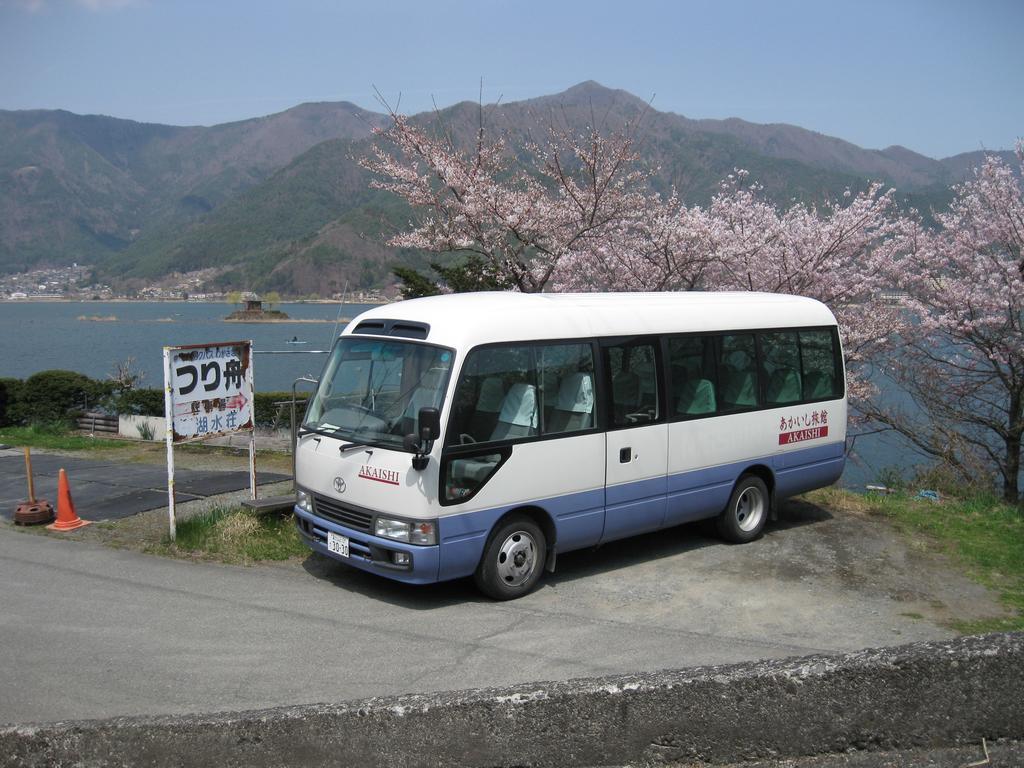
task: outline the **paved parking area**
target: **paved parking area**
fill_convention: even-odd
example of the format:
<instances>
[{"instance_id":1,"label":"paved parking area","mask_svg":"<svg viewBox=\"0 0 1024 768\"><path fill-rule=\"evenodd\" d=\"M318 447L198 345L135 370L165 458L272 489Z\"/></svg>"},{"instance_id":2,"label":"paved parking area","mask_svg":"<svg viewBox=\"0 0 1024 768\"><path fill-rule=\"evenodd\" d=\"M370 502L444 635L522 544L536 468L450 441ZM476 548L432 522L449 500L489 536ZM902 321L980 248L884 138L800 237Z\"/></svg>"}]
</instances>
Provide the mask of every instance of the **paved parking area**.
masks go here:
<instances>
[{"instance_id":1,"label":"paved parking area","mask_svg":"<svg viewBox=\"0 0 1024 768\"><path fill-rule=\"evenodd\" d=\"M33 453L32 460L36 497L48 500L56 509L58 473L61 468L65 469L76 511L82 518L94 521L118 519L167 506L167 472L165 466L97 460L45 453ZM176 474L176 500L181 503L248 488L249 480L247 471L212 471L177 469ZM23 453L19 450L0 450L0 517L12 521L16 506L27 499L27 486ZM258 485L263 485L289 479L286 475L257 472Z\"/></svg>"},{"instance_id":2,"label":"paved parking area","mask_svg":"<svg viewBox=\"0 0 1024 768\"><path fill-rule=\"evenodd\" d=\"M0 724L120 715L222 711L562 679L842 651L949 637L948 620L999 614L1004 610L986 589L971 582L947 562L915 549L884 523L793 501L760 541L740 546L725 545L694 524L559 557L558 570L534 593L511 603L495 603L479 595L470 579L416 588L387 581L314 555L286 565L242 567L171 560L79 540L81 531L60 537L34 535L0 522L0 648Z\"/></svg>"}]
</instances>

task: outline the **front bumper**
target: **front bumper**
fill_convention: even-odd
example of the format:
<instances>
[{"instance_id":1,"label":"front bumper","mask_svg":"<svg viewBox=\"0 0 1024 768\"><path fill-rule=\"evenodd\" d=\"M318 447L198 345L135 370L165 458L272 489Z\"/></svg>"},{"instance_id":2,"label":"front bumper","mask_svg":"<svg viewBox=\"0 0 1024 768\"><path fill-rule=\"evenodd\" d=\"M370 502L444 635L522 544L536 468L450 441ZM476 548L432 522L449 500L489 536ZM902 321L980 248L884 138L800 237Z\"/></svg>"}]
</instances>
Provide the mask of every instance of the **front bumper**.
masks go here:
<instances>
[{"instance_id":1,"label":"front bumper","mask_svg":"<svg viewBox=\"0 0 1024 768\"><path fill-rule=\"evenodd\" d=\"M434 583L439 581L439 546L418 546L379 537L323 519L296 506L294 510L297 530L304 541L311 549L353 567L398 581L414 584ZM326 541L328 530L349 538L349 558L328 551ZM391 561L391 552L408 553L410 560L410 566L395 566Z\"/></svg>"}]
</instances>

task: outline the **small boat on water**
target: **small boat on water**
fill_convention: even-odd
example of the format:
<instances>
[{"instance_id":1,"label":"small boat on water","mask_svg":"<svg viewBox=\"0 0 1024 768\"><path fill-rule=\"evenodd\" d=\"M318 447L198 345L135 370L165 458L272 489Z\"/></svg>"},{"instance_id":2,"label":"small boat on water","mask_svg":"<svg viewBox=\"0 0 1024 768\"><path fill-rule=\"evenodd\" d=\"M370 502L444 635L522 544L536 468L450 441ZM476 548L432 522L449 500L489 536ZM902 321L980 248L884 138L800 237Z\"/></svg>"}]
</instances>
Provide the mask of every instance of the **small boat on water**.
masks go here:
<instances>
[{"instance_id":1,"label":"small boat on water","mask_svg":"<svg viewBox=\"0 0 1024 768\"><path fill-rule=\"evenodd\" d=\"M286 341L287 344L296 345L303 345L309 343L306 341L298 340L297 336L293 336L293 339Z\"/></svg>"}]
</instances>

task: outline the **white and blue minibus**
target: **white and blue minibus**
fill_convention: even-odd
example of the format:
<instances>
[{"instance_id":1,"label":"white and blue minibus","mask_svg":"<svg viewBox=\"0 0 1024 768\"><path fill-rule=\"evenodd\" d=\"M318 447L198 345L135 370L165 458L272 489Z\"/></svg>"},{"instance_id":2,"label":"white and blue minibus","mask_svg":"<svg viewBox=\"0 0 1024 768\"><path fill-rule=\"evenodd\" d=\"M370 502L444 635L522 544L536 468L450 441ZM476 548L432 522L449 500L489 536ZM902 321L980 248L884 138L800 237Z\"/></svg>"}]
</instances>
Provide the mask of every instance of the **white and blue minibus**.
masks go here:
<instances>
[{"instance_id":1,"label":"white and blue minibus","mask_svg":"<svg viewBox=\"0 0 1024 768\"><path fill-rule=\"evenodd\" d=\"M716 518L720 536L736 544L757 539L780 499L835 482L843 470L847 409L841 348L835 318L825 305L804 297L753 293L520 294L512 292L459 294L410 300L374 308L351 321L337 340L304 418L296 444L297 526L305 542L316 551L362 570L409 583L428 583L471 576L489 596L504 600L527 594L554 565L558 554L706 518Z\"/></svg>"}]
</instances>

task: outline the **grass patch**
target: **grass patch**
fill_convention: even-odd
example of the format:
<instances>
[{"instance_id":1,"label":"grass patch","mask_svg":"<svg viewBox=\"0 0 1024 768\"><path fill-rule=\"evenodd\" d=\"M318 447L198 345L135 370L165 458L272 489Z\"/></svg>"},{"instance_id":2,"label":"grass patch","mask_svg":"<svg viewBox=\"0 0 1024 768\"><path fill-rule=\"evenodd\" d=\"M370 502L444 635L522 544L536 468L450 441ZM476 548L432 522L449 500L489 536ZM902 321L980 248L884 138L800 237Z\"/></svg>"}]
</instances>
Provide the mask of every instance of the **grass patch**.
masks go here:
<instances>
[{"instance_id":1,"label":"grass patch","mask_svg":"<svg viewBox=\"0 0 1024 768\"><path fill-rule=\"evenodd\" d=\"M885 517L903 534L936 550L949 554L961 563L970 577L999 593L1001 601L1016 614L1007 618L958 623L954 628L965 633L1024 630L1024 509L1004 503L996 497L980 493L962 499L944 495L939 503L916 498L908 493L878 494L857 494L830 487L807 495L811 501L827 508Z\"/></svg>"},{"instance_id":2,"label":"grass patch","mask_svg":"<svg viewBox=\"0 0 1024 768\"><path fill-rule=\"evenodd\" d=\"M166 447L164 442L90 437L86 434L71 432L63 424L25 427L0 427L0 443L18 447L26 446L47 450L87 453L118 461L163 465L166 461ZM248 446L219 446L205 443L175 445L176 463L182 469L243 469L247 467ZM288 452L258 447L256 455L259 472L269 471L291 474L291 458Z\"/></svg>"},{"instance_id":3,"label":"grass patch","mask_svg":"<svg viewBox=\"0 0 1024 768\"><path fill-rule=\"evenodd\" d=\"M246 508L221 508L209 510L180 521L176 527L176 541L172 543L168 537L150 551L171 556L210 559L228 563L245 564L262 561L281 561L305 555L310 551L301 540L295 528L291 514L284 515L270 514L257 515Z\"/></svg>"},{"instance_id":4,"label":"grass patch","mask_svg":"<svg viewBox=\"0 0 1024 768\"><path fill-rule=\"evenodd\" d=\"M60 450L92 450L124 447L124 441L90 437L85 435L71 434L63 426L34 425L25 427L8 426L0 428L0 442L6 443L19 447L24 446Z\"/></svg>"}]
</instances>

